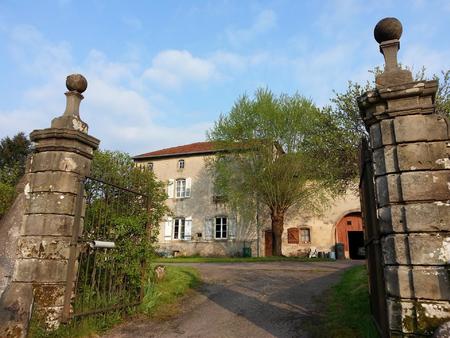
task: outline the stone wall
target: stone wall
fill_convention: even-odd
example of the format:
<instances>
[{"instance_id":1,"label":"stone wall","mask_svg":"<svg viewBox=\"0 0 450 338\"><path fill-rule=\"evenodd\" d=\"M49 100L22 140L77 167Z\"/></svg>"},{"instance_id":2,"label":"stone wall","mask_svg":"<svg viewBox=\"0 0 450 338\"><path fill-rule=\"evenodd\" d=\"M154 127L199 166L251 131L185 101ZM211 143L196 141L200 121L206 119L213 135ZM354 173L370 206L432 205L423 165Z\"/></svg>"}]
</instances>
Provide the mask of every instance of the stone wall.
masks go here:
<instances>
[{"instance_id":1,"label":"stone wall","mask_svg":"<svg viewBox=\"0 0 450 338\"><path fill-rule=\"evenodd\" d=\"M380 21L375 30L375 36L379 38L380 48L386 59L385 71L376 78L377 89L367 93L360 98L361 114L370 133L370 146L372 151L378 221L380 228L390 337L432 335L438 326L450 319L450 284L449 280L450 246L450 137L448 120L434 112L434 101L438 85L436 81L413 81L411 73L398 67L396 58L402 25L395 19Z\"/></svg>"},{"instance_id":2,"label":"stone wall","mask_svg":"<svg viewBox=\"0 0 450 338\"><path fill-rule=\"evenodd\" d=\"M67 106L63 116L53 119L51 128L33 131L30 136L35 145L33 153L29 159L24 180L22 184L23 189L1 224L2 229L10 229L9 233L13 234L5 245L6 251L10 252L9 259L2 264L9 273L10 280L0 300L0 314L2 321L0 328L0 336L19 337L26 335L27 327L32 305L49 329L56 328L61 321L65 293L72 294L73 281L68 281L68 262L71 249L71 239L74 225L76 208L84 202L79 190L81 179L90 172L90 167L94 149L98 147L99 141L87 134L87 125L79 118L79 105L83 97L81 93L86 89L87 83L81 75L72 75L67 78Z\"/></svg>"}]
</instances>

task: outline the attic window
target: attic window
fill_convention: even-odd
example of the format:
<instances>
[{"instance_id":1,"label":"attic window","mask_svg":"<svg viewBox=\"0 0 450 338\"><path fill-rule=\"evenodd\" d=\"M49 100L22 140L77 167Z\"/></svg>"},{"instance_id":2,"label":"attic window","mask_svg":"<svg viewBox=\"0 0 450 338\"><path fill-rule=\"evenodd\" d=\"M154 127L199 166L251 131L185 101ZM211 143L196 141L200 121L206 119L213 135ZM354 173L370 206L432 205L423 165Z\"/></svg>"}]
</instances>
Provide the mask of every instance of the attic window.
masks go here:
<instances>
[{"instance_id":1,"label":"attic window","mask_svg":"<svg viewBox=\"0 0 450 338\"><path fill-rule=\"evenodd\" d=\"M184 159L180 159L182 160L178 160L178 169L184 169L185 165L185 163Z\"/></svg>"}]
</instances>

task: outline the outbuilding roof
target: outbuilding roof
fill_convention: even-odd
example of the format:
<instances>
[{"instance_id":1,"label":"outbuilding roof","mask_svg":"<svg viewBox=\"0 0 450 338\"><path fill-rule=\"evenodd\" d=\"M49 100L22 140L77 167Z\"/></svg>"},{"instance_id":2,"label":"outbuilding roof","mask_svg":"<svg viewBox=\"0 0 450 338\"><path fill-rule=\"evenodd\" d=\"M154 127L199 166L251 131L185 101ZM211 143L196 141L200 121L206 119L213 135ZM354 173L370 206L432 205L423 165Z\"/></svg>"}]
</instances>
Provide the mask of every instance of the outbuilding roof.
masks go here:
<instances>
[{"instance_id":1,"label":"outbuilding roof","mask_svg":"<svg viewBox=\"0 0 450 338\"><path fill-rule=\"evenodd\" d=\"M144 159L151 158L168 157L172 157L184 155L205 154L214 153L218 150L215 150L212 142L197 142L195 143L162 149L134 156L133 159Z\"/></svg>"}]
</instances>

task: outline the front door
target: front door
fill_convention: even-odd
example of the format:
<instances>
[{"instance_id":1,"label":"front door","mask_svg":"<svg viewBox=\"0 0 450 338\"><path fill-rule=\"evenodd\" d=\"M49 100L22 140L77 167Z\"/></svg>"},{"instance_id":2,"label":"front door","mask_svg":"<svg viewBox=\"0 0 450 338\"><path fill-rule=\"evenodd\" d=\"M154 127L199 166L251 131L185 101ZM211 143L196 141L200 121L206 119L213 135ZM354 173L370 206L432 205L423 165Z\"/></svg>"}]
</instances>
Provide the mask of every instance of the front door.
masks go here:
<instances>
[{"instance_id":1,"label":"front door","mask_svg":"<svg viewBox=\"0 0 450 338\"><path fill-rule=\"evenodd\" d=\"M273 233L271 230L267 230L266 232L265 230L265 256L272 256L273 238Z\"/></svg>"}]
</instances>

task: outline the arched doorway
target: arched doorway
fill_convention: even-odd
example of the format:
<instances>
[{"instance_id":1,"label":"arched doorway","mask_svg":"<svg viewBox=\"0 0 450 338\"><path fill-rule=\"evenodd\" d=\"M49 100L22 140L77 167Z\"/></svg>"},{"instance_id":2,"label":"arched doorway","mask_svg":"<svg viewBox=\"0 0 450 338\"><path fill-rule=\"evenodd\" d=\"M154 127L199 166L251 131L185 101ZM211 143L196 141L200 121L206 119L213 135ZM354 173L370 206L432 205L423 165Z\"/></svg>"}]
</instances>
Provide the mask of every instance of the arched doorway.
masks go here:
<instances>
[{"instance_id":1,"label":"arched doorway","mask_svg":"<svg viewBox=\"0 0 450 338\"><path fill-rule=\"evenodd\" d=\"M346 258L355 259L365 259L364 240L364 235L363 231L361 213L359 212L353 212L355 213L350 213L345 216L337 223L336 228L336 243L342 243L344 246L344 253Z\"/></svg>"}]
</instances>

